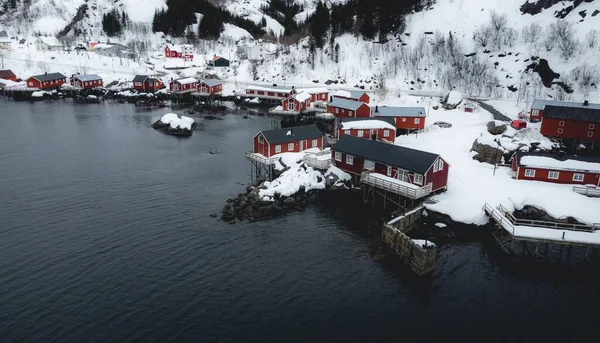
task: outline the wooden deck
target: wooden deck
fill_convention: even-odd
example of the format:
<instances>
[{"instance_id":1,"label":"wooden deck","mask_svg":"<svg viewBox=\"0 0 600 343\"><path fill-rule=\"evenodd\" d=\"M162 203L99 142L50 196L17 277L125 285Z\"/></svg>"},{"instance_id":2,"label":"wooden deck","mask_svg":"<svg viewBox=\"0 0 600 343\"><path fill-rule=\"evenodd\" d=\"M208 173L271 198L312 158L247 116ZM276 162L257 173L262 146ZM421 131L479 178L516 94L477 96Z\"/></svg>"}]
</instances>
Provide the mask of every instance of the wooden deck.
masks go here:
<instances>
[{"instance_id":1,"label":"wooden deck","mask_svg":"<svg viewBox=\"0 0 600 343\"><path fill-rule=\"evenodd\" d=\"M246 153L246 158L252 161L265 165L273 165L278 159L277 157L273 157L269 158L261 154L255 153L253 151L249 151L247 152Z\"/></svg>"},{"instance_id":2,"label":"wooden deck","mask_svg":"<svg viewBox=\"0 0 600 343\"><path fill-rule=\"evenodd\" d=\"M600 197L600 188L595 188L579 186L573 186L573 191L579 194L584 195L590 197Z\"/></svg>"},{"instance_id":3,"label":"wooden deck","mask_svg":"<svg viewBox=\"0 0 600 343\"><path fill-rule=\"evenodd\" d=\"M432 184L430 183L422 187L418 187L399 180L392 179L380 174L368 172L363 172L361 175L361 182L386 191L403 196L410 199L420 199L432 193Z\"/></svg>"},{"instance_id":4,"label":"wooden deck","mask_svg":"<svg viewBox=\"0 0 600 343\"><path fill-rule=\"evenodd\" d=\"M313 168L318 169L325 170L329 168L331 164L331 150L324 150L326 151L321 151L317 153L308 153L304 155L303 161L309 166ZM327 159L323 158L328 155Z\"/></svg>"}]
</instances>

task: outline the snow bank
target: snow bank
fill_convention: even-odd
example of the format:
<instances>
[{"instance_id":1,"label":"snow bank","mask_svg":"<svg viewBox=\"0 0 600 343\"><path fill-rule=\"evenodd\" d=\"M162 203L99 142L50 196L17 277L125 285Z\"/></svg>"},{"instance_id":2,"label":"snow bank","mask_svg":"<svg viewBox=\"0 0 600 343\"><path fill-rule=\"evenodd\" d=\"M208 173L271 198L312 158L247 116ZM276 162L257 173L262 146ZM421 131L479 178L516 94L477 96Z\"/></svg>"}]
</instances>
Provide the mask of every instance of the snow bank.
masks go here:
<instances>
[{"instance_id":1,"label":"snow bank","mask_svg":"<svg viewBox=\"0 0 600 343\"><path fill-rule=\"evenodd\" d=\"M436 247L436 245L432 242L427 240L417 239L412 239L412 241L423 248Z\"/></svg>"},{"instance_id":2,"label":"snow bank","mask_svg":"<svg viewBox=\"0 0 600 343\"><path fill-rule=\"evenodd\" d=\"M247 31L237 26L228 23L224 23L223 28L224 28L221 34L221 37L227 37L232 39L236 41L238 41L242 39L252 39L252 35Z\"/></svg>"},{"instance_id":3,"label":"snow bank","mask_svg":"<svg viewBox=\"0 0 600 343\"><path fill-rule=\"evenodd\" d=\"M34 91L36 92L32 92L31 97L37 98L42 97L44 96L44 92L40 91Z\"/></svg>"},{"instance_id":4,"label":"snow bank","mask_svg":"<svg viewBox=\"0 0 600 343\"><path fill-rule=\"evenodd\" d=\"M514 137L514 140L519 142L530 147L533 144L539 143L538 147L545 150L553 150L551 149L557 145L551 141L551 140L544 136L538 131L532 128L526 128L517 132Z\"/></svg>"},{"instance_id":5,"label":"snow bank","mask_svg":"<svg viewBox=\"0 0 600 343\"><path fill-rule=\"evenodd\" d=\"M342 170L337 167L332 165L328 169L325 174L326 177L333 177L333 175L337 176L338 180L341 181L347 181L351 179L351 175Z\"/></svg>"},{"instance_id":6,"label":"snow bank","mask_svg":"<svg viewBox=\"0 0 600 343\"><path fill-rule=\"evenodd\" d=\"M530 167L543 168L549 169L564 170L570 170L587 171L600 172L600 163L596 163L573 160L566 160L562 161L554 159L549 157L535 156L523 156L520 161L522 165Z\"/></svg>"},{"instance_id":7,"label":"snow bank","mask_svg":"<svg viewBox=\"0 0 600 343\"><path fill-rule=\"evenodd\" d=\"M272 197L277 194L283 196L291 196L299 191L301 187L304 187L305 191L316 189L325 189L326 187L325 179L320 172L308 167L304 164L296 164L281 174L278 178L271 182L266 181L263 185L268 188L260 190L259 194L261 198L268 197Z\"/></svg>"},{"instance_id":8,"label":"snow bank","mask_svg":"<svg viewBox=\"0 0 600 343\"><path fill-rule=\"evenodd\" d=\"M160 121L165 124L169 124L171 128L178 129L184 129L191 130L194 123L194 121L192 118L184 116L179 116L174 113L167 113L161 117Z\"/></svg>"},{"instance_id":9,"label":"snow bank","mask_svg":"<svg viewBox=\"0 0 600 343\"><path fill-rule=\"evenodd\" d=\"M439 222L434 224L436 225L435 226L440 228L444 228L448 226L447 225L443 223Z\"/></svg>"},{"instance_id":10,"label":"snow bank","mask_svg":"<svg viewBox=\"0 0 600 343\"><path fill-rule=\"evenodd\" d=\"M384 121L378 120L358 120L360 121L342 122L342 130L357 129L387 129L396 130L396 127Z\"/></svg>"}]
</instances>

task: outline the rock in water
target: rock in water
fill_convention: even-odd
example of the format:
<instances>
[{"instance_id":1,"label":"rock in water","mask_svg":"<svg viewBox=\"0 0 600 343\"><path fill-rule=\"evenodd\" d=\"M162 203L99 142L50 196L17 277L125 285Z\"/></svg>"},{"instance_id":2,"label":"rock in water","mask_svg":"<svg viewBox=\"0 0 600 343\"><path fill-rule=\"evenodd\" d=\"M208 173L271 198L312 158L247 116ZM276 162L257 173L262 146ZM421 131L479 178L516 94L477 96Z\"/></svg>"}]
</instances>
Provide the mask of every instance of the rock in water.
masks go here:
<instances>
[{"instance_id":1,"label":"rock in water","mask_svg":"<svg viewBox=\"0 0 600 343\"><path fill-rule=\"evenodd\" d=\"M491 121L487 123L487 129L490 134L494 135L498 135L502 134L507 130L507 126L506 124L499 121Z\"/></svg>"},{"instance_id":2,"label":"rock in water","mask_svg":"<svg viewBox=\"0 0 600 343\"><path fill-rule=\"evenodd\" d=\"M446 96L442 102L442 107L445 109L449 110L456 109L462 102L462 98L461 94L456 91L450 91Z\"/></svg>"}]
</instances>

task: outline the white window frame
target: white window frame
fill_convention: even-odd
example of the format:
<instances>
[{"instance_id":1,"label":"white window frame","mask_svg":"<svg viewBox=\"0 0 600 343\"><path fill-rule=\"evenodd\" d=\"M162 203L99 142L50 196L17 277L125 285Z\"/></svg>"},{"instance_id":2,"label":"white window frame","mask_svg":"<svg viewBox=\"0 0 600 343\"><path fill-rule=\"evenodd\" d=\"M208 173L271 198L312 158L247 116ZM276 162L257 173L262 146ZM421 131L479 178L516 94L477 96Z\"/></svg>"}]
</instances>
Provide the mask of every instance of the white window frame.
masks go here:
<instances>
[{"instance_id":1,"label":"white window frame","mask_svg":"<svg viewBox=\"0 0 600 343\"><path fill-rule=\"evenodd\" d=\"M559 133L557 134L562 134L563 133L563 129L561 128L559 128L557 132Z\"/></svg>"},{"instance_id":2,"label":"white window frame","mask_svg":"<svg viewBox=\"0 0 600 343\"><path fill-rule=\"evenodd\" d=\"M350 130L344 130L344 134L349 135L350 135Z\"/></svg>"},{"instance_id":3,"label":"white window frame","mask_svg":"<svg viewBox=\"0 0 600 343\"><path fill-rule=\"evenodd\" d=\"M595 128L595 124L589 124L589 130L594 130Z\"/></svg>"},{"instance_id":4,"label":"white window frame","mask_svg":"<svg viewBox=\"0 0 600 343\"><path fill-rule=\"evenodd\" d=\"M346 155L346 164L349 165L353 165L353 156L351 155Z\"/></svg>"},{"instance_id":5,"label":"white window frame","mask_svg":"<svg viewBox=\"0 0 600 343\"><path fill-rule=\"evenodd\" d=\"M414 118L414 124L420 124L420 118L416 117L418 118Z\"/></svg>"},{"instance_id":6,"label":"white window frame","mask_svg":"<svg viewBox=\"0 0 600 343\"><path fill-rule=\"evenodd\" d=\"M294 143L288 143L288 151L293 151L294 149Z\"/></svg>"},{"instance_id":7,"label":"white window frame","mask_svg":"<svg viewBox=\"0 0 600 343\"><path fill-rule=\"evenodd\" d=\"M591 137L589 138L593 137L594 132L590 131L587 133L587 137Z\"/></svg>"},{"instance_id":8,"label":"white window frame","mask_svg":"<svg viewBox=\"0 0 600 343\"><path fill-rule=\"evenodd\" d=\"M406 118L404 116L402 119L402 122L406 122Z\"/></svg>"},{"instance_id":9,"label":"white window frame","mask_svg":"<svg viewBox=\"0 0 600 343\"><path fill-rule=\"evenodd\" d=\"M423 175L414 173L414 183L418 185L422 185L424 180L424 179Z\"/></svg>"},{"instance_id":10,"label":"white window frame","mask_svg":"<svg viewBox=\"0 0 600 343\"><path fill-rule=\"evenodd\" d=\"M339 114L339 108L336 107L335 109L335 113L338 114Z\"/></svg>"},{"instance_id":11,"label":"white window frame","mask_svg":"<svg viewBox=\"0 0 600 343\"><path fill-rule=\"evenodd\" d=\"M539 110L537 109L533 109L532 112L532 116L538 116L539 114Z\"/></svg>"},{"instance_id":12,"label":"white window frame","mask_svg":"<svg viewBox=\"0 0 600 343\"><path fill-rule=\"evenodd\" d=\"M443 160L439 159L438 162L438 171L442 171L444 168L444 164Z\"/></svg>"},{"instance_id":13,"label":"white window frame","mask_svg":"<svg viewBox=\"0 0 600 343\"><path fill-rule=\"evenodd\" d=\"M433 166L433 171L434 173L438 172L438 165L437 161L436 161Z\"/></svg>"},{"instance_id":14,"label":"white window frame","mask_svg":"<svg viewBox=\"0 0 600 343\"><path fill-rule=\"evenodd\" d=\"M335 161L341 162L342 160L342 153L340 152L335 152L334 157Z\"/></svg>"},{"instance_id":15,"label":"white window frame","mask_svg":"<svg viewBox=\"0 0 600 343\"><path fill-rule=\"evenodd\" d=\"M554 180L558 180L560 175L560 172L556 171L549 171L548 175L548 179ZM553 177L554 176L556 177Z\"/></svg>"},{"instance_id":16,"label":"white window frame","mask_svg":"<svg viewBox=\"0 0 600 343\"><path fill-rule=\"evenodd\" d=\"M259 135L258 138L258 142L262 144L263 142L264 144L264 140L262 135Z\"/></svg>"},{"instance_id":17,"label":"white window frame","mask_svg":"<svg viewBox=\"0 0 600 343\"><path fill-rule=\"evenodd\" d=\"M559 125L560 127L564 127L565 125L565 121L559 121Z\"/></svg>"},{"instance_id":18,"label":"white window frame","mask_svg":"<svg viewBox=\"0 0 600 343\"><path fill-rule=\"evenodd\" d=\"M525 169L525 177L531 177L531 178L535 177L536 171L535 169Z\"/></svg>"},{"instance_id":19,"label":"white window frame","mask_svg":"<svg viewBox=\"0 0 600 343\"><path fill-rule=\"evenodd\" d=\"M363 137L364 131L362 130L358 130L357 132L357 136L359 137Z\"/></svg>"},{"instance_id":20,"label":"white window frame","mask_svg":"<svg viewBox=\"0 0 600 343\"><path fill-rule=\"evenodd\" d=\"M313 139L312 142L312 147L317 147L318 145L318 139Z\"/></svg>"},{"instance_id":21,"label":"white window frame","mask_svg":"<svg viewBox=\"0 0 600 343\"><path fill-rule=\"evenodd\" d=\"M350 110L349 112L349 116L352 117L353 117L354 113L354 111Z\"/></svg>"},{"instance_id":22,"label":"white window frame","mask_svg":"<svg viewBox=\"0 0 600 343\"><path fill-rule=\"evenodd\" d=\"M281 145L276 145L275 148L275 153L278 154L276 153L281 153Z\"/></svg>"},{"instance_id":23,"label":"white window frame","mask_svg":"<svg viewBox=\"0 0 600 343\"><path fill-rule=\"evenodd\" d=\"M573 175L573 179L571 180L578 182L583 182L584 180L585 175L582 173L574 173Z\"/></svg>"},{"instance_id":24,"label":"white window frame","mask_svg":"<svg viewBox=\"0 0 600 343\"><path fill-rule=\"evenodd\" d=\"M389 130L385 129L384 131L383 129L383 136L385 137L389 137L389 132L390 134Z\"/></svg>"},{"instance_id":25,"label":"white window frame","mask_svg":"<svg viewBox=\"0 0 600 343\"><path fill-rule=\"evenodd\" d=\"M392 172L393 168L390 166L388 166L387 169L387 176L390 177L392 176Z\"/></svg>"}]
</instances>

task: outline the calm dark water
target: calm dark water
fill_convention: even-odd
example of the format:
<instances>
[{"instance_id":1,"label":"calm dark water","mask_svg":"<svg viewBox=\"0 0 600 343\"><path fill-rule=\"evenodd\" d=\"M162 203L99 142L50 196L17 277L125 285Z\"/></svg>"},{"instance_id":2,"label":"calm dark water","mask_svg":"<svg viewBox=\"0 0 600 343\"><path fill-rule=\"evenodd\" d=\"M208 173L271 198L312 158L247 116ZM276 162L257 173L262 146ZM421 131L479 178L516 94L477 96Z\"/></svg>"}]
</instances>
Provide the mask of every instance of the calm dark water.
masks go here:
<instances>
[{"instance_id":1,"label":"calm dark water","mask_svg":"<svg viewBox=\"0 0 600 343\"><path fill-rule=\"evenodd\" d=\"M80 342L337 341L514 341L595 340L600 289L595 273L570 273L533 267L521 268L502 257L485 239L455 237L451 228L441 246L437 271L432 278L418 279L394 260L383 263L371 260L367 253L370 241L346 226L350 214L316 206L299 213L259 223L228 225L209 216L221 210L225 199L242 191L249 180L249 165L242 156L256 130L270 127L270 119L261 117L247 119L231 114L221 121L199 120L199 130L189 139L178 139L157 133L149 127L164 111L139 113L130 105L73 106L65 103L17 103L0 100L0 342Z\"/></svg>"}]
</instances>

